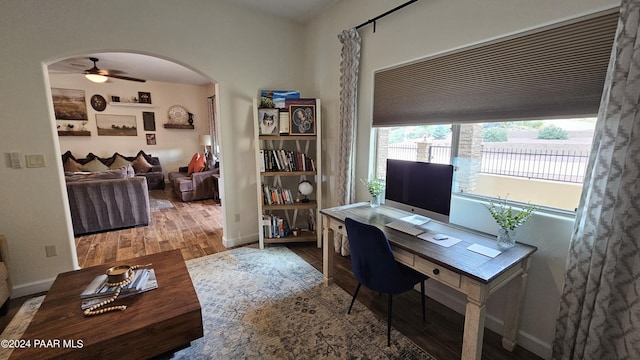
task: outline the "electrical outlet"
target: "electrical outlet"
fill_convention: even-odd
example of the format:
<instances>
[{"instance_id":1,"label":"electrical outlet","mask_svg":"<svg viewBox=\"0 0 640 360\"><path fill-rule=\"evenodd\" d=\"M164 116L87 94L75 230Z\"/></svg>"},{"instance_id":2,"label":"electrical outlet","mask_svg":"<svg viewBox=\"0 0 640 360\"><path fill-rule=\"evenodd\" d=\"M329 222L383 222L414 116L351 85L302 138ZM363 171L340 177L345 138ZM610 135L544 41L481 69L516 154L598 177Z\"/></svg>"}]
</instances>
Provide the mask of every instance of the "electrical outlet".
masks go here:
<instances>
[{"instance_id":1,"label":"electrical outlet","mask_svg":"<svg viewBox=\"0 0 640 360\"><path fill-rule=\"evenodd\" d=\"M46 245L45 248L46 256L49 257L53 257L57 256L57 252L56 247L55 245Z\"/></svg>"},{"instance_id":2,"label":"electrical outlet","mask_svg":"<svg viewBox=\"0 0 640 360\"><path fill-rule=\"evenodd\" d=\"M241 214L237 213L235 215L235 222L240 222L240 215Z\"/></svg>"}]
</instances>

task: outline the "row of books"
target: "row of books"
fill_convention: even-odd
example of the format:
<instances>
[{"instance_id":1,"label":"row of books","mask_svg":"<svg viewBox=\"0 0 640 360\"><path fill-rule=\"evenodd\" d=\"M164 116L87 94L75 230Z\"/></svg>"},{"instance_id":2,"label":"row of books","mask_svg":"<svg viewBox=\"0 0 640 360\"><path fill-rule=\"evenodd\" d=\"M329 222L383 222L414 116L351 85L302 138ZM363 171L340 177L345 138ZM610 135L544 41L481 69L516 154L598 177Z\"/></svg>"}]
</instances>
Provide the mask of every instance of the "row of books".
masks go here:
<instances>
[{"instance_id":1,"label":"row of books","mask_svg":"<svg viewBox=\"0 0 640 360\"><path fill-rule=\"evenodd\" d=\"M112 297L116 290L116 286L106 286L107 275L103 274L97 276L84 290L80 295L82 302L82 309L84 310L103 301ZM143 268L134 270L134 277L132 281L121 289L118 299L156 289L158 285L154 269Z\"/></svg>"},{"instance_id":2,"label":"row of books","mask_svg":"<svg viewBox=\"0 0 640 360\"><path fill-rule=\"evenodd\" d=\"M260 172L271 171L315 171L315 165L313 159L303 153L297 151L281 149L277 149L273 150L269 149L259 149L260 155L264 160L260 164Z\"/></svg>"},{"instance_id":3,"label":"row of books","mask_svg":"<svg viewBox=\"0 0 640 360\"><path fill-rule=\"evenodd\" d=\"M273 215L263 215L263 232L264 238L282 238L288 236L290 232L290 228L287 220L283 218Z\"/></svg>"},{"instance_id":4,"label":"row of books","mask_svg":"<svg viewBox=\"0 0 640 360\"><path fill-rule=\"evenodd\" d=\"M274 204L282 205L283 204L294 204L295 200L292 194L291 190L278 187L273 187L263 184L262 187L263 200L263 204L271 205Z\"/></svg>"}]
</instances>

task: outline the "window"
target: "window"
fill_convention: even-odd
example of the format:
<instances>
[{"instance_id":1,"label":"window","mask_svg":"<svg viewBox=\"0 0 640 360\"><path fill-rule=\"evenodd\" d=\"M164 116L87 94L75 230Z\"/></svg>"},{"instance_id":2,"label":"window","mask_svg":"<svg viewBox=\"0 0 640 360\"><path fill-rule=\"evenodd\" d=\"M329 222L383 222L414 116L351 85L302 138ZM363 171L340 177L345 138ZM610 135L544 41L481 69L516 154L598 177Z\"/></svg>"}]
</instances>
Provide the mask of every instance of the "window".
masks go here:
<instances>
[{"instance_id":1,"label":"window","mask_svg":"<svg viewBox=\"0 0 640 360\"><path fill-rule=\"evenodd\" d=\"M589 156L596 118L583 118L560 120L538 120L478 123L468 123L457 125L430 125L377 128L377 158L376 176L384 179L386 170L386 159L399 159L451 164L456 166L453 189L453 194L471 194L488 197L506 197L510 200L570 211L574 211L579 203L583 181Z\"/></svg>"}]
</instances>

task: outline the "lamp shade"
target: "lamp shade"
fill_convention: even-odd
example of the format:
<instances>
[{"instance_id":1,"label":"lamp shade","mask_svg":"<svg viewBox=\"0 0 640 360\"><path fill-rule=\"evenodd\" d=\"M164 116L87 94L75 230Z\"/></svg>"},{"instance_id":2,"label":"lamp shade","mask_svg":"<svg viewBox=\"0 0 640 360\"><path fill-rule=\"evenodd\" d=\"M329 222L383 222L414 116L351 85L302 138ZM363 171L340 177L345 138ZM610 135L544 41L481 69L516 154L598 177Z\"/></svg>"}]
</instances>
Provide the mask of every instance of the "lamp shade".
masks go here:
<instances>
[{"instance_id":1,"label":"lamp shade","mask_svg":"<svg viewBox=\"0 0 640 360\"><path fill-rule=\"evenodd\" d=\"M200 145L207 146L211 146L211 135L199 135L199 139Z\"/></svg>"},{"instance_id":2,"label":"lamp shade","mask_svg":"<svg viewBox=\"0 0 640 360\"><path fill-rule=\"evenodd\" d=\"M95 74L85 74L85 77L91 81L94 82L98 83L102 83L106 82L108 78L106 76Z\"/></svg>"}]
</instances>

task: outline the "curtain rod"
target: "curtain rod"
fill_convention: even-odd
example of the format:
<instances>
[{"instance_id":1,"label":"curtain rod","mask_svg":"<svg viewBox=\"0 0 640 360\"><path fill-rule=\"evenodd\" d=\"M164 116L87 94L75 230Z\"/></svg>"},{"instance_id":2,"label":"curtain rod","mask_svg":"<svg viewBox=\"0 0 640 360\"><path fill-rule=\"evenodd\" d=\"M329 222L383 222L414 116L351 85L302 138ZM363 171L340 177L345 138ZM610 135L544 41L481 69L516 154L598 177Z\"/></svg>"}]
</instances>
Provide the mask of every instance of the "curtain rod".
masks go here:
<instances>
[{"instance_id":1,"label":"curtain rod","mask_svg":"<svg viewBox=\"0 0 640 360\"><path fill-rule=\"evenodd\" d=\"M367 25L371 23L373 23L373 31L375 34L376 26L376 21L386 16L407 6L413 3L419 1L417 0L411 0L390 10L367 21L355 27L356 30Z\"/></svg>"}]
</instances>

